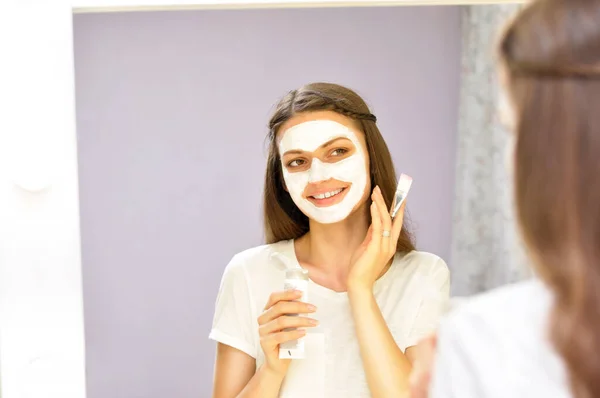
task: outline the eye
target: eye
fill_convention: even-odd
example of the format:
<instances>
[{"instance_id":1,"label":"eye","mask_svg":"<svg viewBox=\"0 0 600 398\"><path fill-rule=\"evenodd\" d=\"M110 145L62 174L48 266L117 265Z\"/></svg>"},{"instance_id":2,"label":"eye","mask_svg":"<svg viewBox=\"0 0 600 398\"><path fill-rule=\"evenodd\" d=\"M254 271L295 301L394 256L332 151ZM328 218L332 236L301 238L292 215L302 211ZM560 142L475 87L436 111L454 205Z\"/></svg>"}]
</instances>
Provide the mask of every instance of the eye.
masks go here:
<instances>
[{"instance_id":1,"label":"eye","mask_svg":"<svg viewBox=\"0 0 600 398\"><path fill-rule=\"evenodd\" d=\"M341 156L347 153L348 151L347 149L343 148L337 148L331 152L331 156Z\"/></svg>"},{"instance_id":2,"label":"eye","mask_svg":"<svg viewBox=\"0 0 600 398\"><path fill-rule=\"evenodd\" d=\"M287 163L287 167L291 168L298 167L304 164L305 164L305 160L301 159L295 159Z\"/></svg>"}]
</instances>

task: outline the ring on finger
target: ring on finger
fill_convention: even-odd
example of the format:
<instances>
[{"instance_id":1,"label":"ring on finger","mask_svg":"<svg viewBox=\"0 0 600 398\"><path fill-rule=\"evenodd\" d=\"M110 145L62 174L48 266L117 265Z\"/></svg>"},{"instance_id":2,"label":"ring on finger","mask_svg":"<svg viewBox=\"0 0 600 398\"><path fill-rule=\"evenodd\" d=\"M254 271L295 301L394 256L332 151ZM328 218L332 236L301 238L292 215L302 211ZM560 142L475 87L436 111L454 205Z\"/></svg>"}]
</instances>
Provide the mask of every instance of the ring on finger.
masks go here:
<instances>
[{"instance_id":1,"label":"ring on finger","mask_svg":"<svg viewBox=\"0 0 600 398\"><path fill-rule=\"evenodd\" d=\"M383 230L382 233L382 237L389 237L391 236L391 232L388 230Z\"/></svg>"}]
</instances>

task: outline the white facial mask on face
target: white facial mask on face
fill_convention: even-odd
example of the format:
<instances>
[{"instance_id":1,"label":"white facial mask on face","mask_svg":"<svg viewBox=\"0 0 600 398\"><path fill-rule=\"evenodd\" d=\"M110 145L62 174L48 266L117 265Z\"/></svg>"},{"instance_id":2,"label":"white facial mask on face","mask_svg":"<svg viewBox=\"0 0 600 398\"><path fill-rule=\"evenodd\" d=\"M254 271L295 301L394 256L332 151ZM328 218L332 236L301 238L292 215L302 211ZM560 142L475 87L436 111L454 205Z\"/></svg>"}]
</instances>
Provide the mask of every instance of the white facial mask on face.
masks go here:
<instances>
[{"instance_id":1,"label":"white facial mask on face","mask_svg":"<svg viewBox=\"0 0 600 398\"><path fill-rule=\"evenodd\" d=\"M300 210L311 219L323 224L335 223L345 219L360 201L364 194L367 182L367 173L364 152L355 133L347 127L339 123L328 120L316 120L299 124L285 131L279 144L279 152L282 157L282 167L284 180L291 197ZM308 152L313 152L326 143L336 138L347 138L352 142L355 148L355 152L346 158L334 163L323 162L314 156L309 169L296 172L289 172L283 162L283 155L289 150L300 150ZM327 207L318 207L303 196L307 184L320 182L332 179L351 184L341 202Z\"/></svg>"}]
</instances>

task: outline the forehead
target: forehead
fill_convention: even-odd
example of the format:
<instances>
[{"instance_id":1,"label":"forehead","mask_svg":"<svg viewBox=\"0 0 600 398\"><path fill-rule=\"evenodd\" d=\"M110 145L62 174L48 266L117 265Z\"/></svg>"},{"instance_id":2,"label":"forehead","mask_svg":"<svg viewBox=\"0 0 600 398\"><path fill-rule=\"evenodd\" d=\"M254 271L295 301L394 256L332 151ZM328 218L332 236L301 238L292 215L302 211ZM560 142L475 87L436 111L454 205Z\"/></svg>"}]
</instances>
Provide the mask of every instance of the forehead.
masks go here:
<instances>
[{"instance_id":1,"label":"forehead","mask_svg":"<svg viewBox=\"0 0 600 398\"><path fill-rule=\"evenodd\" d=\"M314 151L323 145L337 138L346 138L353 142L355 146L359 145L357 136L349 127L331 120L313 120L298 124L284 131L280 139L279 148L282 153L291 150Z\"/></svg>"},{"instance_id":2,"label":"forehead","mask_svg":"<svg viewBox=\"0 0 600 398\"><path fill-rule=\"evenodd\" d=\"M293 148L289 145L308 145L308 141L314 141L311 146L315 145L318 140L320 143L317 147L323 144L339 135L350 139L357 138L360 143L362 133L356 121L348 117L332 111L326 110L324 111L304 112L295 115L283 124L280 128L277 137L280 151L284 145L285 150L295 149L312 150L317 148ZM314 123L304 124L308 122L318 122L335 122L333 123ZM355 141L354 145L359 145Z\"/></svg>"},{"instance_id":3,"label":"forehead","mask_svg":"<svg viewBox=\"0 0 600 398\"><path fill-rule=\"evenodd\" d=\"M279 131L279 135L280 135L287 130L299 124L310 121L323 120L329 120L334 121L355 130L360 129L356 121L346 116L336 112L328 110L323 110L319 111L311 111L298 113L296 114L280 126Z\"/></svg>"}]
</instances>

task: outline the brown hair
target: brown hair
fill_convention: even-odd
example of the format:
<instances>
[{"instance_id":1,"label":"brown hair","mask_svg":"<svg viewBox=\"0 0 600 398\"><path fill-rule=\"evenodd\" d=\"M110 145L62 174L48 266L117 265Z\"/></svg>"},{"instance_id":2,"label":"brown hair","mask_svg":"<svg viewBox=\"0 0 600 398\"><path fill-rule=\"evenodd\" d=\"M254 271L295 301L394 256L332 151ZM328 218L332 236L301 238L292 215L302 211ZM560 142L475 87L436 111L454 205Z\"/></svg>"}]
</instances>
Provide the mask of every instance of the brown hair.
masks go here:
<instances>
[{"instance_id":1,"label":"brown hair","mask_svg":"<svg viewBox=\"0 0 600 398\"><path fill-rule=\"evenodd\" d=\"M501 40L499 50L511 97L516 112L515 171L515 191L518 219L522 235L540 276L553 291L555 299L550 320L550 339L567 366L572 393L578 398L600 397L600 273L600 137L600 58L600 0L537 0L525 7L507 28Z\"/></svg>"},{"instance_id":2,"label":"brown hair","mask_svg":"<svg viewBox=\"0 0 600 398\"><path fill-rule=\"evenodd\" d=\"M376 124L376 117L372 115L365 101L353 91L340 85L328 83L312 83L290 92L280 100L269 123L269 150L264 189L264 225L267 244L279 241L298 238L309 231L309 220L295 204L284 187L281 162L276 141L279 127L298 113L328 110L336 112L357 121L365 137L370 163L371 185L379 185L387 206L391 206L397 182L391 155L383 138ZM397 252L409 252L415 249L408 227L407 216L397 243Z\"/></svg>"}]
</instances>

